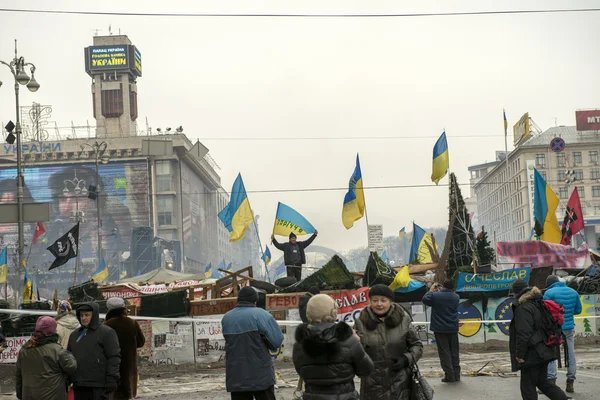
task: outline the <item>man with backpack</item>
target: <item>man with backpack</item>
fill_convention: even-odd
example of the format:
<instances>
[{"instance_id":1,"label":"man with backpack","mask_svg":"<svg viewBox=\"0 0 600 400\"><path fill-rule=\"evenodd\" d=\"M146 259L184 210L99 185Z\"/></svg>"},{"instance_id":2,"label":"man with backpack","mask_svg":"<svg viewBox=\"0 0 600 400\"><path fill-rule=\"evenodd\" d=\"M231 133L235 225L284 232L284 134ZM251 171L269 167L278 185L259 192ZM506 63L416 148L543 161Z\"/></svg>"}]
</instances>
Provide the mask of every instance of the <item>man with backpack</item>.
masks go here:
<instances>
[{"instance_id":1,"label":"man with backpack","mask_svg":"<svg viewBox=\"0 0 600 400\"><path fill-rule=\"evenodd\" d=\"M550 400L568 400L567 395L552 381L547 380L548 363L558 358L560 339L560 326L554 320L552 315L543 301L541 291L535 287L529 287L524 280L519 279L514 282L512 290L517 301L513 306L513 318L510 323L509 338L509 344L512 368L513 371L521 371L520 388L523 400L538 400L537 386Z\"/></svg>"},{"instance_id":2,"label":"man with backpack","mask_svg":"<svg viewBox=\"0 0 600 400\"><path fill-rule=\"evenodd\" d=\"M574 382L576 378L576 363L574 343L575 331L574 315L582 313L582 305L579 295L574 289L567 287L565 283L560 281L556 275L549 275L546 281L546 285L547 289L544 295L544 300L551 300L560 305L564 308L564 323L561 328L564 334L566 343L567 363L567 380L566 393L574 393ZM552 362L549 366L548 371L548 379L556 383L557 375L557 369L556 362Z\"/></svg>"}]
</instances>

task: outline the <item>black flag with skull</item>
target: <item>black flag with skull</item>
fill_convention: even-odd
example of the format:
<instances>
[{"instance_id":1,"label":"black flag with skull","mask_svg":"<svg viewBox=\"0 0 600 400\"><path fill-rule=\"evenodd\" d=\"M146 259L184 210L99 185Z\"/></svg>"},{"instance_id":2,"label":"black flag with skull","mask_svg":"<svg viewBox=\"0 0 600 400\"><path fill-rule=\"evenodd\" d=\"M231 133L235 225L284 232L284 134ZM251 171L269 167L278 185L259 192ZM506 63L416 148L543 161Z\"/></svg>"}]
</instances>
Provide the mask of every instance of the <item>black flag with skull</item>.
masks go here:
<instances>
[{"instance_id":1,"label":"black flag with skull","mask_svg":"<svg viewBox=\"0 0 600 400\"><path fill-rule=\"evenodd\" d=\"M56 257L49 270L56 268L63 265L68 262L68 260L77 256L79 249L79 222L75 226L64 235L57 240L50 246L47 249Z\"/></svg>"}]
</instances>

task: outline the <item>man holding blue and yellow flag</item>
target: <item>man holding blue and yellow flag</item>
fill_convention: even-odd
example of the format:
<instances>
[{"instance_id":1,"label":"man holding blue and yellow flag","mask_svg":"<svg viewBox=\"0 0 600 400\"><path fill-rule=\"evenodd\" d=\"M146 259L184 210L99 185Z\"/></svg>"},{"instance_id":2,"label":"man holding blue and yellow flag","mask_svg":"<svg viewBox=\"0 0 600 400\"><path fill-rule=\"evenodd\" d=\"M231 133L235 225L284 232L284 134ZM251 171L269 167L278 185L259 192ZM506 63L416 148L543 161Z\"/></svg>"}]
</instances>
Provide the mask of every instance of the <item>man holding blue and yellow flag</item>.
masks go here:
<instances>
[{"instance_id":1,"label":"man holding blue and yellow flag","mask_svg":"<svg viewBox=\"0 0 600 400\"><path fill-rule=\"evenodd\" d=\"M318 232L311 223L295 210L283 203L279 203L275 220L272 237L271 235L272 243L279 250L284 252L284 261L287 271L287 276L296 278L296 281L301 281L302 267L306 262L306 258L304 249L312 243L318 234ZM275 235L285 236L289 236L289 242L281 244L275 239ZM304 241L297 241L297 235L301 236L310 234L314 234L308 240Z\"/></svg>"}]
</instances>

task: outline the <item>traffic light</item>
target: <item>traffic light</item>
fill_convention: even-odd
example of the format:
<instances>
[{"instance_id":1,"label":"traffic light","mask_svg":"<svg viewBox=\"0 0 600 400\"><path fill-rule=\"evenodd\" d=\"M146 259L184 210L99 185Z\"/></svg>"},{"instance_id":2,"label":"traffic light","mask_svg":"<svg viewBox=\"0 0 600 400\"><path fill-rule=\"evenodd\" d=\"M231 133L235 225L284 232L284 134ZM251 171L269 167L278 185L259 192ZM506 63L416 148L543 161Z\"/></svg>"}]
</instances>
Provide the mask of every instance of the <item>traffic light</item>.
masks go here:
<instances>
[{"instance_id":1,"label":"traffic light","mask_svg":"<svg viewBox=\"0 0 600 400\"><path fill-rule=\"evenodd\" d=\"M11 121L9 121L5 128L8 133L8 135L6 139L6 142L11 145L15 142L16 138L16 136L12 133L15 128L15 126L13 122Z\"/></svg>"}]
</instances>

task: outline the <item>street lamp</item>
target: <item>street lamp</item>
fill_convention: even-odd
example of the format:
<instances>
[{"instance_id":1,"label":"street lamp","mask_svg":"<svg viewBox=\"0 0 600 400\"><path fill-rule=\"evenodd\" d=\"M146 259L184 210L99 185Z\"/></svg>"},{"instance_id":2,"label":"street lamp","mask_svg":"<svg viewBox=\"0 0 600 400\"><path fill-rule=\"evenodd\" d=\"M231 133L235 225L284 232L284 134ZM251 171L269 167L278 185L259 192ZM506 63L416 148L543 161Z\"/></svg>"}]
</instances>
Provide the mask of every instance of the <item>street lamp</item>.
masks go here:
<instances>
[{"instance_id":1,"label":"street lamp","mask_svg":"<svg viewBox=\"0 0 600 400\"><path fill-rule=\"evenodd\" d=\"M99 264L103 258L102 239L102 227L101 212L100 197L99 193L100 189L99 163L106 164L110 158L108 154L106 154L107 144L105 141L100 142L97 141L92 144L86 143L80 146L83 152L87 146L89 148L94 152L95 159L96 177L96 186L94 191L90 190L88 197L93 200L96 200L97 216L98 230L97 234L98 262Z\"/></svg>"},{"instance_id":2,"label":"street lamp","mask_svg":"<svg viewBox=\"0 0 600 400\"><path fill-rule=\"evenodd\" d=\"M0 61L0 63L8 67L14 78L14 85L16 104L16 131L17 163L17 207L18 229L18 258L19 266L17 270L20 278L20 270L24 263L24 233L23 210L23 194L24 178L22 173L21 156L21 131L20 116L19 93L19 85L26 85L31 92L36 92L40 86L34 76L36 68L34 64L26 62L24 58L18 56L17 49L17 40L15 40L15 52L14 59L9 62ZM25 70L28 66L30 69L31 79Z\"/></svg>"},{"instance_id":3,"label":"street lamp","mask_svg":"<svg viewBox=\"0 0 600 400\"><path fill-rule=\"evenodd\" d=\"M85 222L85 218L83 212L79 210L79 206L78 201L80 195L87 195L86 182L77 178L75 168L74 177L72 180L66 179L63 182L64 186L63 193L71 193L69 186L73 187L73 191L76 202L76 212L71 211L70 222L74 223ZM76 286L77 279L77 275L80 263L80 251L77 251L76 262L74 274L73 286Z\"/></svg>"}]
</instances>

